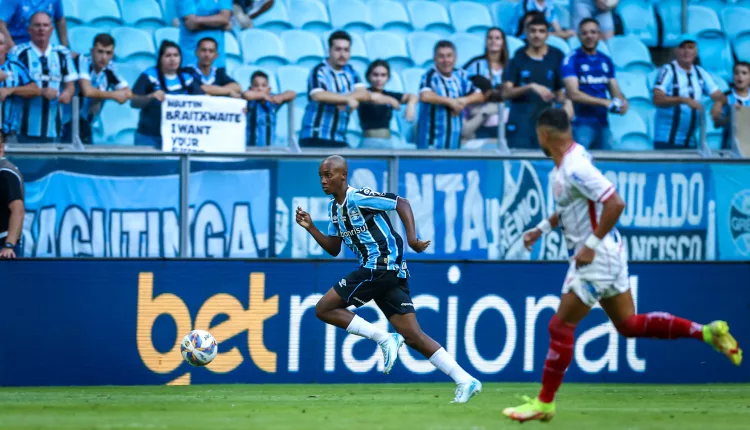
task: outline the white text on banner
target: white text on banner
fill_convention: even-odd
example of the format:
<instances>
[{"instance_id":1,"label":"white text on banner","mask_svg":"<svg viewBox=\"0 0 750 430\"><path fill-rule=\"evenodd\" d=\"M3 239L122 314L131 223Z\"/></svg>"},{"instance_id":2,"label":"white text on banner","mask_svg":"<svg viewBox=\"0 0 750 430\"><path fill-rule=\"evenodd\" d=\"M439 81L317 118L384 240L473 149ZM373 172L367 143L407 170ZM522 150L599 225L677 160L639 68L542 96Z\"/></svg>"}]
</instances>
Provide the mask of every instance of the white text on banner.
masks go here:
<instances>
[{"instance_id":1,"label":"white text on banner","mask_svg":"<svg viewBox=\"0 0 750 430\"><path fill-rule=\"evenodd\" d=\"M244 152L246 144L246 102L242 100L222 97L179 95L167 95L162 108L161 132L163 143L162 147L164 152Z\"/></svg>"}]
</instances>

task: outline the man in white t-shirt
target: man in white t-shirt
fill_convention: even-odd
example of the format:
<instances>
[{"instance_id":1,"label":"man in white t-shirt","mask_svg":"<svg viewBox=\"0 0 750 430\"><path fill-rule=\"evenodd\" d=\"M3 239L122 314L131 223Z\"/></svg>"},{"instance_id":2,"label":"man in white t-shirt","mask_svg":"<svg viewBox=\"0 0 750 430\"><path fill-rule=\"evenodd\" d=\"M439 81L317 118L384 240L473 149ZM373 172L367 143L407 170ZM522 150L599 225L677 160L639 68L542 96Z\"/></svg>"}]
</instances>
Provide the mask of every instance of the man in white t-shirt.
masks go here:
<instances>
[{"instance_id":1,"label":"man in white t-shirt","mask_svg":"<svg viewBox=\"0 0 750 430\"><path fill-rule=\"evenodd\" d=\"M598 301L620 334L626 337L641 337L665 339L690 338L703 341L728 357L738 367L742 360L742 352L736 341L729 333L728 324L722 320L703 325L663 312L635 314L634 302L629 289L627 258L621 236L615 226L625 206L612 183L592 163L592 157L583 147L573 141L570 121L567 113L561 109L548 109L540 114L537 124L538 139L545 154L553 159L556 166L552 173L553 191L557 206L554 215L523 235L524 244L528 249L544 234L559 226L563 232L571 259L558 310L549 323L550 344L542 376L542 389L537 397L520 406L504 409L503 414L515 421L539 420L548 422L555 414L554 397L573 358L575 327Z\"/></svg>"}]
</instances>

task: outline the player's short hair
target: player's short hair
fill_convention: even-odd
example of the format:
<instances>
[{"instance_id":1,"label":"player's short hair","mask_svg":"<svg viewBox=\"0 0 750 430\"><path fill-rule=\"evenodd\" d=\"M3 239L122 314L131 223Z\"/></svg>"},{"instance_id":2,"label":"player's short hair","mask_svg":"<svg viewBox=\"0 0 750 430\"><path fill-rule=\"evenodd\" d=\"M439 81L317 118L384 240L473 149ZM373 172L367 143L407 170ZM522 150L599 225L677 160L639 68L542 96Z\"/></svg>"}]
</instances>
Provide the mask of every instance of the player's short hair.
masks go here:
<instances>
[{"instance_id":1,"label":"player's short hair","mask_svg":"<svg viewBox=\"0 0 750 430\"><path fill-rule=\"evenodd\" d=\"M268 82L269 78L268 76L265 72L258 70L259 71L255 71L251 76L250 81L251 85L253 81L257 78L265 78Z\"/></svg>"},{"instance_id":2,"label":"player's short hair","mask_svg":"<svg viewBox=\"0 0 750 430\"><path fill-rule=\"evenodd\" d=\"M528 23L527 26L529 28L532 26L545 26L543 27L548 30L549 24L545 16L540 12L536 14L535 14Z\"/></svg>"},{"instance_id":3,"label":"player's short hair","mask_svg":"<svg viewBox=\"0 0 750 430\"><path fill-rule=\"evenodd\" d=\"M352 41L351 37L347 32L342 30L339 30L334 32L330 35L328 39L328 43L329 49L332 48L334 41L339 40L344 40L348 41L351 46Z\"/></svg>"},{"instance_id":4,"label":"player's short hair","mask_svg":"<svg viewBox=\"0 0 750 430\"><path fill-rule=\"evenodd\" d=\"M589 23L592 23L596 24L597 27L600 27L598 20L592 17L587 17L581 21L578 27L580 29L585 25Z\"/></svg>"},{"instance_id":5,"label":"player's short hair","mask_svg":"<svg viewBox=\"0 0 750 430\"><path fill-rule=\"evenodd\" d=\"M98 44L102 46L103 47L107 47L114 46L115 44L115 39L110 35L106 33L100 33L98 34L97 34L93 41L93 45L91 46L95 46Z\"/></svg>"},{"instance_id":6,"label":"player's short hair","mask_svg":"<svg viewBox=\"0 0 750 430\"><path fill-rule=\"evenodd\" d=\"M549 127L560 132L566 132L570 130L571 126L570 120L566 111L560 108L549 108L540 113L537 119L537 127Z\"/></svg>"},{"instance_id":7,"label":"player's short hair","mask_svg":"<svg viewBox=\"0 0 750 430\"><path fill-rule=\"evenodd\" d=\"M201 39L200 39L197 45L196 44L196 48L200 47L202 43L206 42L210 42L214 44L215 49L218 49L218 43L215 38L211 37L205 37Z\"/></svg>"},{"instance_id":8,"label":"player's short hair","mask_svg":"<svg viewBox=\"0 0 750 430\"><path fill-rule=\"evenodd\" d=\"M437 55L438 50L442 48L449 48L453 50L455 53L456 49L456 48L454 43L448 40L441 40L436 43L436 44L434 48L434 55Z\"/></svg>"}]
</instances>

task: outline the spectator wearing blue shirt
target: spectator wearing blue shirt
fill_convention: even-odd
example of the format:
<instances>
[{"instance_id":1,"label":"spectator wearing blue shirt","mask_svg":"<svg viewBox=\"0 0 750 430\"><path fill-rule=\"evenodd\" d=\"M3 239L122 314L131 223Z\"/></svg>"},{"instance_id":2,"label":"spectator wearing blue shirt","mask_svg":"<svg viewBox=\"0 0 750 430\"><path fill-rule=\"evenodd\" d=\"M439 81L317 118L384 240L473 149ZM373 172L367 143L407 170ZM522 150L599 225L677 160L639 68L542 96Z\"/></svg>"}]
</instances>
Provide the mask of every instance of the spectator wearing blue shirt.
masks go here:
<instances>
[{"instance_id":1,"label":"spectator wearing blue shirt","mask_svg":"<svg viewBox=\"0 0 750 430\"><path fill-rule=\"evenodd\" d=\"M730 89L724 93L726 98L726 104L722 103L722 112L720 117L714 120L716 127L723 126L723 149L730 149L734 145L730 141L733 135L731 128L733 127L731 110L741 110L750 108L750 63L742 61L735 64L733 68L733 82Z\"/></svg>"},{"instance_id":2,"label":"spectator wearing blue shirt","mask_svg":"<svg viewBox=\"0 0 750 430\"><path fill-rule=\"evenodd\" d=\"M295 91L286 91L281 94L276 95L272 95L268 75L261 71L255 71L251 77L251 88L242 95L248 101L247 136L247 146L258 146L262 147L274 145L276 138L277 111L285 104L295 99L297 95Z\"/></svg>"},{"instance_id":3,"label":"spectator wearing blue shirt","mask_svg":"<svg viewBox=\"0 0 750 430\"><path fill-rule=\"evenodd\" d=\"M218 44L213 38L207 37L200 40L197 47L196 53L198 60L196 65L191 66L195 76L201 83L203 91L208 95L217 96L223 96L237 98L241 98L242 89L240 85L226 73L225 67L216 67L215 63L218 57Z\"/></svg>"},{"instance_id":4,"label":"spectator wearing blue shirt","mask_svg":"<svg viewBox=\"0 0 750 430\"><path fill-rule=\"evenodd\" d=\"M571 5L572 22L573 28L579 28L584 19L589 18L594 18L600 24L601 36L601 40L607 40L614 36L615 29L614 20L614 14L613 10L617 7L616 3L612 4L602 0L572 0Z\"/></svg>"},{"instance_id":5,"label":"spectator wearing blue shirt","mask_svg":"<svg viewBox=\"0 0 750 430\"><path fill-rule=\"evenodd\" d=\"M38 12L44 12L54 19L57 30L58 37L61 45L68 46L67 26L63 8L63 4L62 0L0 0L0 32L5 34L11 47L15 45L29 42L31 39L28 30L30 26L32 16Z\"/></svg>"},{"instance_id":6,"label":"spectator wearing blue shirt","mask_svg":"<svg viewBox=\"0 0 750 430\"><path fill-rule=\"evenodd\" d=\"M370 101L370 95L357 72L348 63L351 56L351 37L345 31L336 31L330 35L328 42L329 50L329 57L313 68L309 76L307 85L308 93L308 101L303 119L299 142L301 147L347 147L346 135L350 113L359 107L359 102Z\"/></svg>"},{"instance_id":7,"label":"spectator wearing blue shirt","mask_svg":"<svg viewBox=\"0 0 750 430\"><path fill-rule=\"evenodd\" d=\"M178 0L177 5L178 16L180 20L180 45L184 54L183 63L187 65L197 64L196 51L200 40L209 37L214 39L217 43L218 56L215 66L220 67L225 67L224 32L232 30L232 0Z\"/></svg>"},{"instance_id":8,"label":"spectator wearing blue shirt","mask_svg":"<svg viewBox=\"0 0 750 430\"><path fill-rule=\"evenodd\" d=\"M606 55L597 51L597 45L600 39L600 27L594 18L585 18L579 26L579 39L582 46L566 56L561 67L561 72L567 95L574 102L575 114L573 121L573 135L576 142L589 149L612 149L614 141L608 122L608 112L625 114L628 108L628 103L620 90L615 77L615 67L611 59ZM612 97L611 101L608 97L608 92Z\"/></svg>"},{"instance_id":9,"label":"spectator wearing blue shirt","mask_svg":"<svg viewBox=\"0 0 750 430\"><path fill-rule=\"evenodd\" d=\"M711 114L715 121L720 117L724 96L715 83L711 75L703 68L695 64L698 53L697 48L697 40L694 35L685 34L680 37L676 51L676 60L661 67L653 92L653 102L657 107L655 118L654 149L672 149L697 148L696 132L700 124L700 117L704 109L701 103L703 95L710 96L714 103Z\"/></svg>"},{"instance_id":10,"label":"spectator wearing blue shirt","mask_svg":"<svg viewBox=\"0 0 750 430\"><path fill-rule=\"evenodd\" d=\"M31 41L14 47L9 56L11 60L19 62L27 68L31 77L41 90L41 96L32 98L14 98L13 108L22 111L20 127L16 135L18 143L51 143L59 141L62 130L62 121L60 104L69 104L75 93L75 83L79 78L70 52L66 47L50 43L52 32L52 17L45 12L38 12L33 15L29 29Z\"/></svg>"},{"instance_id":11,"label":"spectator wearing blue shirt","mask_svg":"<svg viewBox=\"0 0 750 430\"><path fill-rule=\"evenodd\" d=\"M149 146L160 150L162 143L161 132L161 106L167 94L177 94L204 95L200 81L194 77L191 71L181 68L182 54L178 45L165 39L160 47L156 66L148 69L140 75L133 89L133 96L130 103L133 108L140 109L139 121L134 144L141 146Z\"/></svg>"},{"instance_id":12,"label":"spectator wearing blue shirt","mask_svg":"<svg viewBox=\"0 0 750 430\"><path fill-rule=\"evenodd\" d=\"M435 66L424 74L421 81L419 97L420 101L417 137L417 149L424 149L430 148L439 149L459 149L460 145L463 123L463 111L465 107L472 104L484 102L484 95L470 80L468 74L465 70L456 68L456 47L451 41L441 40L434 46L434 62Z\"/></svg>"},{"instance_id":13,"label":"spectator wearing blue shirt","mask_svg":"<svg viewBox=\"0 0 750 430\"><path fill-rule=\"evenodd\" d=\"M38 86L31 78L26 67L22 64L16 61L8 60L7 55L10 48L5 35L0 32L0 114L2 117L1 127L4 134L8 136L17 132L20 127L21 116L22 112L18 109L14 109L14 99L32 98L40 96L40 90Z\"/></svg>"},{"instance_id":14,"label":"spectator wearing blue shirt","mask_svg":"<svg viewBox=\"0 0 750 430\"><path fill-rule=\"evenodd\" d=\"M529 13L534 12L538 12L543 14L553 34L562 38L567 39L574 36L576 32L571 29L563 29L560 24L559 20L552 1L542 0L521 0L515 7L513 18L511 21L515 27L515 35L518 37L522 36L525 32L526 19Z\"/></svg>"}]
</instances>

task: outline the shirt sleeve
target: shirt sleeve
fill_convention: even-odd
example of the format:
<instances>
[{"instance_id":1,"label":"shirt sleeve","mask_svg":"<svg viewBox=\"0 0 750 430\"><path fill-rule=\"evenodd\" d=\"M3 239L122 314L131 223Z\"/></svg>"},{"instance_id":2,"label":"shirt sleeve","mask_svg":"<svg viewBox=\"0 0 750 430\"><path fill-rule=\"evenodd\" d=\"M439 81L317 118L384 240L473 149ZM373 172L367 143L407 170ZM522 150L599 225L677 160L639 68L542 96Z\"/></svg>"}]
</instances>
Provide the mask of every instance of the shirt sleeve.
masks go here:
<instances>
[{"instance_id":1,"label":"shirt sleeve","mask_svg":"<svg viewBox=\"0 0 750 430\"><path fill-rule=\"evenodd\" d=\"M608 67L608 71L606 73L608 78L613 79L616 77L616 73L615 66L613 62L610 57L606 57L606 63Z\"/></svg>"},{"instance_id":2,"label":"shirt sleeve","mask_svg":"<svg viewBox=\"0 0 750 430\"><path fill-rule=\"evenodd\" d=\"M589 160L582 160L574 166L569 168L568 175L573 185L577 189L588 199L595 202L604 202L617 192L614 186Z\"/></svg>"},{"instance_id":3,"label":"shirt sleeve","mask_svg":"<svg viewBox=\"0 0 750 430\"><path fill-rule=\"evenodd\" d=\"M395 99L400 103L402 102L404 95L404 93L394 92L387 91L383 91L383 95L384 94L391 97Z\"/></svg>"},{"instance_id":4,"label":"shirt sleeve","mask_svg":"<svg viewBox=\"0 0 750 430\"><path fill-rule=\"evenodd\" d=\"M84 55L80 55L77 59L78 68L79 72L78 75L79 79L91 81L91 77L89 71L89 57Z\"/></svg>"},{"instance_id":5,"label":"shirt sleeve","mask_svg":"<svg viewBox=\"0 0 750 430\"><path fill-rule=\"evenodd\" d=\"M308 79L308 93L313 94L320 91L329 91L326 81L325 77L325 73L322 67L317 67L312 70Z\"/></svg>"},{"instance_id":6,"label":"shirt sleeve","mask_svg":"<svg viewBox=\"0 0 750 430\"><path fill-rule=\"evenodd\" d=\"M182 19L189 15L197 14L197 2L191 1L176 1L177 16Z\"/></svg>"},{"instance_id":7,"label":"shirt sleeve","mask_svg":"<svg viewBox=\"0 0 750 430\"><path fill-rule=\"evenodd\" d=\"M150 79L146 73L142 73L137 80L132 90L135 95L139 95L144 96L149 94L153 92L153 88Z\"/></svg>"},{"instance_id":8,"label":"shirt sleeve","mask_svg":"<svg viewBox=\"0 0 750 430\"><path fill-rule=\"evenodd\" d=\"M3 204L7 205L11 202L18 200L23 200L23 196L20 179L14 172L5 171L1 171L0 174L7 188L8 202Z\"/></svg>"},{"instance_id":9,"label":"shirt sleeve","mask_svg":"<svg viewBox=\"0 0 750 430\"><path fill-rule=\"evenodd\" d=\"M115 90L119 90L124 89L129 87L129 83L127 81L119 72L114 64L110 64L108 78L111 79L110 85L112 85Z\"/></svg>"},{"instance_id":10,"label":"shirt sleeve","mask_svg":"<svg viewBox=\"0 0 750 430\"><path fill-rule=\"evenodd\" d=\"M518 74L517 69L518 69L517 64L516 55L511 60L508 65L505 69L503 73L503 82L512 82L515 86L519 86L519 83L517 79Z\"/></svg>"},{"instance_id":11,"label":"shirt sleeve","mask_svg":"<svg viewBox=\"0 0 750 430\"><path fill-rule=\"evenodd\" d=\"M14 16L19 5L20 0L0 0L0 20L4 21L7 24L12 18Z\"/></svg>"},{"instance_id":12,"label":"shirt sleeve","mask_svg":"<svg viewBox=\"0 0 750 430\"><path fill-rule=\"evenodd\" d=\"M202 85L200 80L190 76L191 80L188 86L187 90L188 94L193 95L204 95L205 93L202 88Z\"/></svg>"},{"instance_id":13,"label":"shirt sleeve","mask_svg":"<svg viewBox=\"0 0 750 430\"><path fill-rule=\"evenodd\" d=\"M397 204L398 196L392 193L381 193L365 187L351 194L351 198L356 205L360 208L378 211L388 211L395 210Z\"/></svg>"},{"instance_id":14,"label":"shirt sleeve","mask_svg":"<svg viewBox=\"0 0 750 430\"><path fill-rule=\"evenodd\" d=\"M29 84L32 82L31 77L27 68L22 64L16 61L13 61L10 66L16 75L17 77L17 86L24 86Z\"/></svg>"},{"instance_id":15,"label":"shirt sleeve","mask_svg":"<svg viewBox=\"0 0 750 430\"><path fill-rule=\"evenodd\" d=\"M66 48L61 51L63 55L63 62L61 66L63 78L63 82L66 83L77 81L79 77L77 69L72 57L71 52Z\"/></svg>"},{"instance_id":16,"label":"shirt sleeve","mask_svg":"<svg viewBox=\"0 0 750 430\"><path fill-rule=\"evenodd\" d=\"M327 235L330 236L338 236L339 234L338 230L331 220L329 220L328 224Z\"/></svg>"},{"instance_id":17,"label":"shirt sleeve","mask_svg":"<svg viewBox=\"0 0 750 430\"><path fill-rule=\"evenodd\" d=\"M359 74L356 70L352 69L352 74L354 83L353 85L355 89L358 88L366 87L366 85L361 78Z\"/></svg>"},{"instance_id":18,"label":"shirt sleeve","mask_svg":"<svg viewBox=\"0 0 750 430\"><path fill-rule=\"evenodd\" d=\"M233 9L233 0L221 0L220 10L227 10L232 11Z\"/></svg>"},{"instance_id":19,"label":"shirt sleeve","mask_svg":"<svg viewBox=\"0 0 750 430\"><path fill-rule=\"evenodd\" d=\"M426 91L435 91L432 87L432 81L431 77L432 75L430 72L426 72L422 77L419 88L419 93Z\"/></svg>"},{"instance_id":20,"label":"shirt sleeve","mask_svg":"<svg viewBox=\"0 0 750 430\"><path fill-rule=\"evenodd\" d=\"M562 79L570 77L578 77L575 69L574 52L576 51L572 51L569 55L565 56L563 60L560 68L560 72Z\"/></svg>"},{"instance_id":21,"label":"shirt sleeve","mask_svg":"<svg viewBox=\"0 0 750 430\"><path fill-rule=\"evenodd\" d=\"M466 95L481 91L471 80L467 74L463 72L461 81L463 89L462 97Z\"/></svg>"},{"instance_id":22,"label":"shirt sleeve","mask_svg":"<svg viewBox=\"0 0 750 430\"><path fill-rule=\"evenodd\" d=\"M220 86L223 86L228 85L234 83L238 83L233 79L226 73L226 69L222 67L222 68L217 69L216 75L217 81Z\"/></svg>"},{"instance_id":23,"label":"shirt sleeve","mask_svg":"<svg viewBox=\"0 0 750 430\"><path fill-rule=\"evenodd\" d=\"M672 84L674 79L672 68L668 65L664 65L659 72L654 89L658 89L662 91L667 95L671 95Z\"/></svg>"},{"instance_id":24,"label":"shirt sleeve","mask_svg":"<svg viewBox=\"0 0 750 430\"><path fill-rule=\"evenodd\" d=\"M704 94L709 96L715 92L720 91L711 74L706 70L701 68L701 74L703 81L703 88Z\"/></svg>"},{"instance_id":25,"label":"shirt sleeve","mask_svg":"<svg viewBox=\"0 0 750 430\"><path fill-rule=\"evenodd\" d=\"M60 20L60 19L64 17L64 11L63 4L62 0L57 0L54 5L53 16L54 21Z\"/></svg>"}]
</instances>

